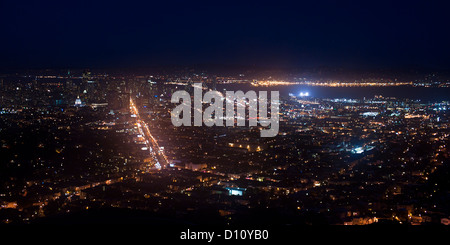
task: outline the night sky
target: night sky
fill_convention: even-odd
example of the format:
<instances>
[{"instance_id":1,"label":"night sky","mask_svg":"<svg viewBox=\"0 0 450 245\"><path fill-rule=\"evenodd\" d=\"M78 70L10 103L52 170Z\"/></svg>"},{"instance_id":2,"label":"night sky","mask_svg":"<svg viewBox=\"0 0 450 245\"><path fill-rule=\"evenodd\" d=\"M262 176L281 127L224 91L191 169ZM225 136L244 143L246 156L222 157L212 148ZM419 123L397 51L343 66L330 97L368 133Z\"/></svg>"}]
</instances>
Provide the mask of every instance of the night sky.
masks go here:
<instances>
[{"instance_id":1,"label":"night sky","mask_svg":"<svg viewBox=\"0 0 450 245\"><path fill-rule=\"evenodd\" d=\"M118 67L207 64L251 65L272 67L311 67L318 66L388 68L421 67L443 69L450 69L450 4L445 1L382 1L310 1L306 2L260 1L245 2L239 1L120 1L36 1L0 0L0 68L102 67Z\"/></svg>"}]
</instances>

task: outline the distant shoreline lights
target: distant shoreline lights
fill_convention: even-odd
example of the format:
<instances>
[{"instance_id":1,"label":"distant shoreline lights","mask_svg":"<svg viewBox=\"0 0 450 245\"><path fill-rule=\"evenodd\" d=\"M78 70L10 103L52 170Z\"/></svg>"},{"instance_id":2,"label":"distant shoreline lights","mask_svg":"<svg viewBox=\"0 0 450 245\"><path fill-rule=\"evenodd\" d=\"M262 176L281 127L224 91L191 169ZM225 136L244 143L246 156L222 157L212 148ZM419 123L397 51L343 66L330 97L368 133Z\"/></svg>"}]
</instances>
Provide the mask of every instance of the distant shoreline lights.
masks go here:
<instances>
[{"instance_id":1,"label":"distant shoreline lights","mask_svg":"<svg viewBox=\"0 0 450 245\"><path fill-rule=\"evenodd\" d=\"M392 81L384 82L355 82L333 81L314 82L310 81L294 82L285 81L271 80L257 81L255 80L251 82L251 86L261 86L265 87L274 86L300 85L314 86L335 87L374 87L397 86L402 86L415 85L411 82L390 82Z\"/></svg>"}]
</instances>

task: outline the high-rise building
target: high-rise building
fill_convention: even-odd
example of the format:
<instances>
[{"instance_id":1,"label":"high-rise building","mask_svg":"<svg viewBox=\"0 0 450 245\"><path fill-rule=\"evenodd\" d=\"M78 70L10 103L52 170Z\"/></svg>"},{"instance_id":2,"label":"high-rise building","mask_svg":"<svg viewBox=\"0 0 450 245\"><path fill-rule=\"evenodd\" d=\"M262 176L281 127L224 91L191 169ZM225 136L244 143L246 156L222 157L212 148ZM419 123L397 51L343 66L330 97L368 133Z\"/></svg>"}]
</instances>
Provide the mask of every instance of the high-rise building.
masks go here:
<instances>
[{"instance_id":1,"label":"high-rise building","mask_svg":"<svg viewBox=\"0 0 450 245\"><path fill-rule=\"evenodd\" d=\"M210 89L214 90L217 90L217 78L215 75L212 80L212 88Z\"/></svg>"}]
</instances>

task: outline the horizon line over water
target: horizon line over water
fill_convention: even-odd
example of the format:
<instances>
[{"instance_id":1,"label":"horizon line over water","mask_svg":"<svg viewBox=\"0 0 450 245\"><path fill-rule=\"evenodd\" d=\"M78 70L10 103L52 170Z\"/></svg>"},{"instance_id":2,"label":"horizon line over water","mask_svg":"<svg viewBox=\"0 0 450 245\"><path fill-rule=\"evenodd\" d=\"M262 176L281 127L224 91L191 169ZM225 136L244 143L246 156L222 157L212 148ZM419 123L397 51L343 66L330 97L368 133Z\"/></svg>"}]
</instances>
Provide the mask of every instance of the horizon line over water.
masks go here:
<instances>
[{"instance_id":1,"label":"horizon line over water","mask_svg":"<svg viewBox=\"0 0 450 245\"><path fill-rule=\"evenodd\" d=\"M414 100L419 100L425 102L433 102L450 101L450 88L443 87L414 87L410 86L368 87L329 87L305 85L282 85L263 87L256 87L249 84L221 84L217 86L218 90L240 90L247 91L251 90L260 91L280 91L280 96L287 96L291 93L298 96L302 92L308 92L310 97L317 98L337 98L360 99L364 98L368 99L372 98L376 95L380 95L386 97L406 98Z\"/></svg>"}]
</instances>

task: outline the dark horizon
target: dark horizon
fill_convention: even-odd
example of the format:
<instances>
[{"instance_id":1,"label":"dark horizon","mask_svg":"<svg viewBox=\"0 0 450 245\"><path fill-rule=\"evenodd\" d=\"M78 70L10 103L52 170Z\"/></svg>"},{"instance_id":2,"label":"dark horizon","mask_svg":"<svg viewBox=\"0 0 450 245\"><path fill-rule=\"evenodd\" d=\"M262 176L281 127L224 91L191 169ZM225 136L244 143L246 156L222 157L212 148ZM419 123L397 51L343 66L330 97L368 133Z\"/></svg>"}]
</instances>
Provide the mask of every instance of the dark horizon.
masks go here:
<instances>
[{"instance_id":1,"label":"dark horizon","mask_svg":"<svg viewBox=\"0 0 450 245\"><path fill-rule=\"evenodd\" d=\"M418 68L446 70L450 67L450 35L448 29L450 18L446 13L450 5L443 1L398 1L394 3L387 1L366 2L338 1L325 0L312 3L282 3L250 2L214 3L197 1L193 2L145 3L130 1L126 3L99 1L94 2L80 1L74 3L51 1L45 2L19 1L1 1L0 6L0 29L2 36L0 43L0 69L49 68L117 68L183 66L222 64L232 66L283 68L306 68L329 67L351 69L401 69Z\"/></svg>"}]
</instances>

